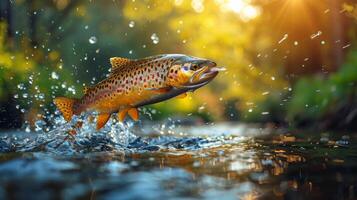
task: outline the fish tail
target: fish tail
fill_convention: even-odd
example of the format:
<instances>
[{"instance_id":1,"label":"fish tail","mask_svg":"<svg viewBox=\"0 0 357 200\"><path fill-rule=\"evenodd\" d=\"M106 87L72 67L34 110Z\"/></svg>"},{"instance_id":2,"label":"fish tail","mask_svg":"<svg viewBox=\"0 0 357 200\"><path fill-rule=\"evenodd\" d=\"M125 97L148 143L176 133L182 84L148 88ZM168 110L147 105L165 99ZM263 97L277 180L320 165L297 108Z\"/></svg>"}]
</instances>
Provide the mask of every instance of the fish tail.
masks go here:
<instances>
[{"instance_id":1,"label":"fish tail","mask_svg":"<svg viewBox=\"0 0 357 200\"><path fill-rule=\"evenodd\" d=\"M78 100L78 99L69 98L63 97L58 97L54 99L54 103L62 114L64 118L67 122L71 120L74 113L74 106Z\"/></svg>"}]
</instances>

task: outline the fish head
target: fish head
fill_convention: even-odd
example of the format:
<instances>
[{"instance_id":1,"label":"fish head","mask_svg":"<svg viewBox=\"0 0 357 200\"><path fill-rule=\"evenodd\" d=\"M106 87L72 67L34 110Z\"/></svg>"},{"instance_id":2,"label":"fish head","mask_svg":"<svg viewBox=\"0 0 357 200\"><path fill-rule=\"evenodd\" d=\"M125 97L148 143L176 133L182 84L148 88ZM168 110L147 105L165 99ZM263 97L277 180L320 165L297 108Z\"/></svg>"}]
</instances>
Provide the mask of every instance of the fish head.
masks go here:
<instances>
[{"instance_id":1,"label":"fish head","mask_svg":"<svg viewBox=\"0 0 357 200\"><path fill-rule=\"evenodd\" d=\"M191 88L195 89L196 86L203 85L207 84L215 78L219 72L225 70L224 68L217 67L216 63L212 61L205 59L187 56L183 56L176 59L172 64L169 70L168 77L169 85L173 86L177 88L183 88L181 87Z\"/></svg>"}]
</instances>

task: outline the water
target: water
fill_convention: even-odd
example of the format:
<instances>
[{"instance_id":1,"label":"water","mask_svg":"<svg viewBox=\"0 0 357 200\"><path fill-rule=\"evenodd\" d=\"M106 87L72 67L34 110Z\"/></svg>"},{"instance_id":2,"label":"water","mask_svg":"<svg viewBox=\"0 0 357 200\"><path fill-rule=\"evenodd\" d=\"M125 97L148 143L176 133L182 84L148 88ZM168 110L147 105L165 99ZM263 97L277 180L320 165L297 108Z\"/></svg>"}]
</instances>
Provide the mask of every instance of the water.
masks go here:
<instances>
[{"instance_id":1,"label":"water","mask_svg":"<svg viewBox=\"0 0 357 200\"><path fill-rule=\"evenodd\" d=\"M135 199L337 199L355 199L357 192L357 157L356 138L341 134L323 133L304 133L297 131L292 135L283 130L276 130L257 126L227 123L223 124L180 126L174 123L162 124L124 124L113 123L96 133L88 122L81 128L77 127L75 136L69 135L67 130L72 130L73 125L59 122L54 129L46 133L28 133L19 131L2 133L0 144L0 199Z\"/></svg>"}]
</instances>

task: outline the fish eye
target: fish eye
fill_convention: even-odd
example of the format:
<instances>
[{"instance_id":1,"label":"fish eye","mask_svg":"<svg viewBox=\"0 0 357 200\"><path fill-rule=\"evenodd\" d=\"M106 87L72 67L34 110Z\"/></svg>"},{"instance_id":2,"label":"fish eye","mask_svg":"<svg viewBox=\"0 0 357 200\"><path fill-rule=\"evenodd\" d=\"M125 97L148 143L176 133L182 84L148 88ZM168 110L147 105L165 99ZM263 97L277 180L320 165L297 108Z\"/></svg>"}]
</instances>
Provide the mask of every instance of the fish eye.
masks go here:
<instances>
[{"instance_id":1,"label":"fish eye","mask_svg":"<svg viewBox=\"0 0 357 200\"><path fill-rule=\"evenodd\" d=\"M183 66L183 70L186 71L190 70L189 69L189 67L187 66Z\"/></svg>"},{"instance_id":2,"label":"fish eye","mask_svg":"<svg viewBox=\"0 0 357 200\"><path fill-rule=\"evenodd\" d=\"M197 65L193 65L192 64L191 69L195 71L196 69L197 71L198 66Z\"/></svg>"}]
</instances>

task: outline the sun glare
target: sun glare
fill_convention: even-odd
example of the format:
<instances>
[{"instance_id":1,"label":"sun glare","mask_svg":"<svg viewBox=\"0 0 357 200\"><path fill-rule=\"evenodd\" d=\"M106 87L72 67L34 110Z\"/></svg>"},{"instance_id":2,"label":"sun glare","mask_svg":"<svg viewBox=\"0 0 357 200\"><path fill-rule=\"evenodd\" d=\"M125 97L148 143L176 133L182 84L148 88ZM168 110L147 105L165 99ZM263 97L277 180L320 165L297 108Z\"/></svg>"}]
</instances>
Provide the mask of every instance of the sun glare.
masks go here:
<instances>
[{"instance_id":1,"label":"sun glare","mask_svg":"<svg viewBox=\"0 0 357 200\"><path fill-rule=\"evenodd\" d=\"M216 3L221 6L222 11L228 12L226 11L231 11L239 15L240 18L244 21L248 21L253 19L260 15L260 11L259 7L251 5L250 1L246 0L217 0Z\"/></svg>"}]
</instances>

